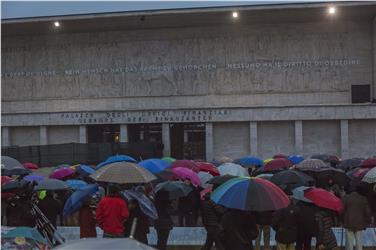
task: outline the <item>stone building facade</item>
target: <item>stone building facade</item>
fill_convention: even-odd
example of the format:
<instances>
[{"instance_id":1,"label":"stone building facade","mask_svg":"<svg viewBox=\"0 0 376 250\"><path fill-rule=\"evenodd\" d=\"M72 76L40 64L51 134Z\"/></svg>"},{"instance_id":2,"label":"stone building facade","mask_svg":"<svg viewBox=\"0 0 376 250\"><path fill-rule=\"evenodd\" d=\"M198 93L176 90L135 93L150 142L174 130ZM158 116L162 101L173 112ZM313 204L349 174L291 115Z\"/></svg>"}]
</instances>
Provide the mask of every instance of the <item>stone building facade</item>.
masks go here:
<instances>
[{"instance_id":1,"label":"stone building facade","mask_svg":"<svg viewBox=\"0 0 376 250\"><path fill-rule=\"evenodd\" d=\"M376 97L376 3L336 3L337 15L329 16L326 11L328 4L320 3L181 10L172 10L135 13L120 13L2 21L2 146L44 145L74 142L88 143L88 129L94 125L117 125L119 132L118 141L129 141L132 125L154 124L160 132L165 155L171 155L175 146L173 124L191 124L194 128L184 130L183 143L203 137L204 156L208 161L221 154L236 158L247 155L269 157L276 153L311 155L317 153L337 154L344 158L359 156L365 157L376 154L376 106L373 101ZM358 87L368 89L368 96L355 96ZM54 20L61 20L61 30L55 30L50 27ZM239 12L239 19L233 20L230 13L235 10ZM362 99L359 104L353 99Z\"/></svg>"}]
</instances>

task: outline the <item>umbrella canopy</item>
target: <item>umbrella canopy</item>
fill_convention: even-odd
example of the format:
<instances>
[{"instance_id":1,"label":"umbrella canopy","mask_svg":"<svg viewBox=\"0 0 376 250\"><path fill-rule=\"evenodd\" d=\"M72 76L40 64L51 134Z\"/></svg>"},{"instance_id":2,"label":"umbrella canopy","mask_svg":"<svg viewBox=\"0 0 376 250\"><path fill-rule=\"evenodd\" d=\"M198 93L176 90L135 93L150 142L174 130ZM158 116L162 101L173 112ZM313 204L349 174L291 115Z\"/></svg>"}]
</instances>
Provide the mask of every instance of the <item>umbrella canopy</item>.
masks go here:
<instances>
[{"instance_id":1,"label":"umbrella canopy","mask_svg":"<svg viewBox=\"0 0 376 250\"><path fill-rule=\"evenodd\" d=\"M303 161L296 165L296 168L303 171L314 171L319 170L323 168L328 168L328 165L323 162L322 160L318 159L305 159L307 160L303 160Z\"/></svg>"},{"instance_id":2,"label":"umbrella canopy","mask_svg":"<svg viewBox=\"0 0 376 250\"><path fill-rule=\"evenodd\" d=\"M1 176L1 185L3 185L13 180L11 177L5 176Z\"/></svg>"},{"instance_id":3,"label":"umbrella canopy","mask_svg":"<svg viewBox=\"0 0 376 250\"><path fill-rule=\"evenodd\" d=\"M83 204L87 198L91 197L94 193L98 191L98 185L96 184L89 184L84 187L77 190L69 197L64 206L64 210L63 211L64 215L68 215L78 210Z\"/></svg>"},{"instance_id":4,"label":"umbrella canopy","mask_svg":"<svg viewBox=\"0 0 376 250\"><path fill-rule=\"evenodd\" d=\"M183 168L187 168L192 170L197 173L200 169L197 163L192 160L176 160L171 164L171 168L181 167Z\"/></svg>"},{"instance_id":5,"label":"umbrella canopy","mask_svg":"<svg viewBox=\"0 0 376 250\"><path fill-rule=\"evenodd\" d=\"M31 182L29 182L25 180L14 180L7 182L8 183L2 185L1 188L2 191L8 191L10 192L14 190L26 188L29 184Z\"/></svg>"},{"instance_id":6,"label":"umbrella canopy","mask_svg":"<svg viewBox=\"0 0 376 250\"><path fill-rule=\"evenodd\" d=\"M304 160L304 157L300 155L292 155L288 157L288 161L289 159L292 163L294 165L298 164Z\"/></svg>"},{"instance_id":7,"label":"umbrella canopy","mask_svg":"<svg viewBox=\"0 0 376 250\"><path fill-rule=\"evenodd\" d=\"M161 159L171 164L175 161L177 160L171 157L164 157Z\"/></svg>"},{"instance_id":8,"label":"umbrella canopy","mask_svg":"<svg viewBox=\"0 0 376 250\"><path fill-rule=\"evenodd\" d=\"M125 155L114 155L109 157L103 162L102 162L96 166L96 170L100 169L101 168L106 165L117 162L128 162L135 163L137 162L133 157Z\"/></svg>"},{"instance_id":9,"label":"umbrella canopy","mask_svg":"<svg viewBox=\"0 0 376 250\"><path fill-rule=\"evenodd\" d=\"M206 172L201 172L201 170L198 174L198 178L199 177L203 187L206 188L207 188L209 184L207 183L210 179L214 178L212 177L214 176Z\"/></svg>"},{"instance_id":10,"label":"umbrella canopy","mask_svg":"<svg viewBox=\"0 0 376 250\"><path fill-rule=\"evenodd\" d=\"M329 155L325 154L314 154L316 155L312 155L311 158L312 159L317 159L321 160L325 162L328 162L329 160Z\"/></svg>"},{"instance_id":11,"label":"umbrella canopy","mask_svg":"<svg viewBox=\"0 0 376 250\"><path fill-rule=\"evenodd\" d=\"M74 174L74 170L70 169L72 168L67 167L64 167L57 169L52 173L50 174L50 178L55 179L56 179L60 180L73 174Z\"/></svg>"},{"instance_id":12,"label":"umbrella canopy","mask_svg":"<svg viewBox=\"0 0 376 250\"><path fill-rule=\"evenodd\" d=\"M219 165L225 163L229 163L233 162L233 159L229 157L225 156L218 156L220 157L216 157L215 156L214 161L220 163Z\"/></svg>"},{"instance_id":13,"label":"umbrella canopy","mask_svg":"<svg viewBox=\"0 0 376 250\"><path fill-rule=\"evenodd\" d=\"M13 229L2 235L3 238L12 238L21 237L33 240L46 245L48 244L46 239L39 233L39 231L34 228L28 227L18 227L14 229Z\"/></svg>"},{"instance_id":14,"label":"umbrella canopy","mask_svg":"<svg viewBox=\"0 0 376 250\"><path fill-rule=\"evenodd\" d=\"M341 211L343 207L341 199L335 196L335 195L328 191L324 189L318 188L309 188L304 191L304 195L307 199L312 201L313 203L319 207L326 208L334 211L339 212Z\"/></svg>"},{"instance_id":15,"label":"umbrella canopy","mask_svg":"<svg viewBox=\"0 0 376 250\"><path fill-rule=\"evenodd\" d=\"M260 174L254 177L259 178L265 179L269 181L270 181L274 174L268 173L262 173L264 174Z\"/></svg>"},{"instance_id":16,"label":"umbrella canopy","mask_svg":"<svg viewBox=\"0 0 376 250\"><path fill-rule=\"evenodd\" d=\"M211 199L215 202L226 207L231 208L248 211L274 211L288 206L290 202L286 194L277 186L269 181L260 178L244 177L238 177L240 178L235 178L228 181L216 189L211 195Z\"/></svg>"},{"instance_id":17,"label":"umbrella canopy","mask_svg":"<svg viewBox=\"0 0 376 250\"><path fill-rule=\"evenodd\" d=\"M138 165L146 169L152 173L155 174L165 170L165 169L169 168L171 164L161 159L153 158L155 159L149 159L139 162Z\"/></svg>"},{"instance_id":18,"label":"umbrella canopy","mask_svg":"<svg viewBox=\"0 0 376 250\"><path fill-rule=\"evenodd\" d=\"M155 249L149 246L130 238L85 238L80 240L70 241L62 245L57 247L56 249L60 249L73 250L71 249L80 250L89 249L94 250L96 249L101 250L105 249L118 250L155 250Z\"/></svg>"},{"instance_id":19,"label":"umbrella canopy","mask_svg":"<svg viewBox=\"0 0 376 250\"><path fill-rule=\"evenodd\" d=\"M290 191L300 186L309 186L314 185L315 181L313 178L301 172L293 170L286 170L275 174L273 176L271 179L271 183L272 182L280 187L281 189Z\"/></svg>"},{"instance_id":20,"label":"umbrella canopy","mask_svg":"<svg viewBox=\"0 0 376 250\"><path fill-rule=\"evenodd\" d=\"M362 180L363 182L372 183L376 183L376 167L374 167L366 173Z\"/></svg>"},{"instance_id":21,"label":"umbrella canopy","mask_svg":"<svg viewBox=\"0 0 376 250\"><path fill-rule=\"evenodd\" d=\"M171 180L175 180L179 178L169 169L166 170L161 172L160 172L156 174L155 174L158 178L159 179L163 180L164 181Z\"/></svg>"},{"instance_id":22,"label":"umbrella canopy","mask_svg":"<svg viewBox=\"0 0 376 250\"><path fill-rule=\"evenodd\" d=\"M2 176L21 175L25 175L31 173L31 170L28 169L23 166L20 162L13 158L6 156L1 156L1 174Z\"/></svg>"},{"instance_id":23,"label":"umbrella canopy","mask_svg":"<svg viewBox=\"0 0 376 250\"><path fill-rule=\"evenodd\" d=\"M196 162L196 163L199 167L199 171L204 172L206 172L212 175L212 176L216 176L220 175L220 174L217 168L212 163L204 162Z\"/></svg>"},{"instance_id":24,"label":"umbrella canopy","mask_svg":"<svg viewBox=\"0 0 376 250\"><path fill-rule=\"evenodd\" d=\"M107 182L123 184L147 183L157 178L147 170L133 163L122 161L124 162L117 162L108 164L102 167L94 173L89 176L97 181L102 182Z\"/></svg>"},{"instance_id":25,"label":"umbrella canopy","mask_svg":"<svg viewBox=\"0 0 376 250\"><path fill-rule=\"evenodd\" d=\"M40 175L34 174L29 174L31 175L27 175L22 178L25 180L31 182L36 181L34 182L39 182L45 179L45 177Z\"/></svg>"},{"instance_id":26,"label":"umbrella canopy","mask_svg":"<svg viewBox=\"0 0 376 250\"><path fill-rule=\"evenodd\" d=\"M276 159L283 158L287 159L289 157L283 154L280 153L275 155L271 158Z\"/></svg>"},{"instance_id":27,"label":"umbrella canopy","mask_svg":"<svg viewBox=\"0 0 376 250\"><path fill-rule=\"evenodd\" d=\"M44 178L48 178L52 173L55 169L52 167L42 167L38 168L39 169L33 171L33 174L37 174L46 177Z\"/></svg>"},{"instance_id":28,"label":"umbrella canopy","mask_svg":"<svg viewBox=\"0 0 376 250\"><path fill-rule=\"evenodd\" d=\"M60 164L55 167L54 166L54 170L56 170L62 168L69 168L70 166L70 164L65 164L67 163L63 164Z\"/></svg>"},{"instance_id":29,"label":"umbrella canopy","mask_svg":"<svg viewBox=\"0 0 376 250\"><path fill-rule=\"evenodd\" d=\"M238 176L231 175L225 174L227 175L216 176L212 178L208 181L206 182L209 184L217 185L221 185L229 180L237 177Z\"/></svg>"},{"instance_id":30,"label":"umbrella canopy","mask_svg":"<svg viewBox=\"0 0 376 250\"><path fill-rule=\"evenodd\" d=\"M337 168L341 169L345 171L346 171L359 167L364 159L360 158L352 158L350 159L346 159L342 161L337 166Z\"/></svg>"},{"instance_id":31,"label":"umbrella canopy","mask_svg":"<svg viewBox=\"0 0 376 250\"><path fill-rule=\"evenodd\" d=\"M221 175L226 175L226 174L238 176L249 176L248 171L240 165L233 163L225 163L223 164L222 164L217 168Z\"/></svg>"},{"instance_id":32,"label":"umbrella canopy","mask_svg":"<svg viewBox=\"0 0 376 250\"><path fill-rule=\"evenodd\" d=\"M271 171L275 170L286 169L292 166L292 162L286 158L277 158L275 159L274 159L265 164L264 169L266 171Z\"/></svg>"},{"instance_id":33,"label":"umbrella canopy","mask_svg":"<svg viewBox=\"0 0 376 250\"><path fill-rule=\"evenodd\" d=\"M376 157L372 158L365 159L363 162L362 160L362 162L360 166L360 167L365 168L371 168L376 166Z\"/></svg>"},{"instance_id":34,"label":"umbrella canopy","mask_svg":"<svg viewBox=\"0 0 376 250\"><path fill-rule=\"evenodd\" d=\"M91 166L80 164L82 165L80 165L76 168L76 172L80 175L78 176L85 177L89 176L89 175L94 173L95 171Z\"/></svg>"},{"instance_id":35,"label":"umbrella canopy","mask_svg":"<svg viewBox=\"0 0 376 250\"><path fill-rule=\"evenodd\" d=\"M178 177L183 180L185 180L187 179L191 181L193 185L197 186L201 186L201 182L199 177L198 177L197 173L196 173L190 169L181 167L176 167L172 169L172 172Z\"/></svg>"},{"instance_id":36,"label":"umbrella canopy","mask_svg":"<svg viewBox=\"0 0 376 250\"><path fill-rule=\"evenodd\" d=\"M341 186L345 186L350 183L350 179L343 170L331 167L327 168L325 168L317 170L315 173L316 175L316 179L318 184L323 186L324 185L331 179L336 183L340 185Z\"/></svg>"},{"instance_id":37,"label":"umbrella canopy","mask_svg":"<svg viewBox=\"0 0 376 250\"><path fill-rule=\"evenodd\" d=\"M137 200L140 208L142 212L153 220L158 219L158 214L155 206L153 202L144 194L135 190L126 190L121 192L121 195L128 201L133 200L131 199Z\"/></svg>"},{"instance_id":38,"label":"umbrella canopy","mask_svg":"<svg viewBox=\"0 0 376 250\"><path fill-rule=\"evenodd\" d=\"M69 189L69 186L63 181L55 179L47 179L40 181L34 188L35 191L42 190L62 190Z\"/></svg>"},{"instance_id":39,"label":"umbrella canopy","mask_svg":"<svg viewBox=\"0 0 376 250\"><path fill-rule=\"evenodd\" d=\"M314 203L311 200L307 199L304 195L304 191L310 188L311 187L302 186L300 187L298 187L292 190L292 197L297 200L303 201L309 203Z\"/></svg>"},{"instance_id":40,"label":"umbrella canopy","mask_svg":"<svg viewBox=\"0 0 376 250\"><path fill-rule=\"evenodd\" d=\"M154 191L156 193L157 193L161 191L165 191L169 193L169 199L171 200L187 196L193 189L192 187L186 184L181 181L166 181L168 182L158 183Z\"/></svg>"},{"instance_id":41,"label":"umbrella canopy","mask_svg":"<svg viewBox=\"0 0 376 250\"><path fill-rule=\"evenodd\" d=\"M68 186L74 190L75 190L85 187L87 185L88 185L85 181L81 180L72 179L65 181Z\"/></svg>"},{"instance_id":42,"label":"umbrella canopy","mask_svg":"<svg viewBox=\"0 0 376 250\"><path fill-rule=\"evenodd\" d=\"M35 170L39 168L37 164L29 162L24 163L22 165L26 168L30 169L31 170Z\"/></svg>"},{"instance_id":43,"label":"umbrella canopy","mask_svg":"<svg viewBox=\"0 0 376 250\"><path fill-rule=\"evenodd\" d=\"M245 157L238 159L235 160L234 163L238 164L244 167L254 167L252 166L260 167L264 165L263 160L257 157L253 156L249 156Z\"/></svg>"}]
</instances>

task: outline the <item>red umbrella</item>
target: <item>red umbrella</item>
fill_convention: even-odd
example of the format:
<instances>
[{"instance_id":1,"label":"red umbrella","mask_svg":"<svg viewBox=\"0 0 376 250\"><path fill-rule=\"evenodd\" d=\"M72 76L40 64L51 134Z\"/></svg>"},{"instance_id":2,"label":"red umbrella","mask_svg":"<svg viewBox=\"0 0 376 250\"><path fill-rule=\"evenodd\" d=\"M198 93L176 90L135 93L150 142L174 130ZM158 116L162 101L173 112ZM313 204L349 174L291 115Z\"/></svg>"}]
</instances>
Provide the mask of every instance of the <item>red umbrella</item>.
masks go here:
<instances>
[{"instance_id":1,"label":"red umbrella","mask_svg":"<svg viewBox=\"0 0 376 250\"><path fill-rule=\"evenodd\" d=\"M291 166L292 166L292 162L289 160L285 158L278 158L270 161L266 164L265 163L264 169L265 171L269 171L281 169L285 169Z\"/></svg>"},{"instance_id":2,"label":"red umbrella","mask_svg":"<svg viewBox=\"0 0 376 250\"><path fill-rule=\"evenodd\" d=\"M207 162L196 162L196 163L198 166L199 167L199 171L206 172L214 176L219 176L220 174L216 167L212 164Z\"/></svg>"},{"instance_id":3,"label":"red umbrella","mask_svg":"<svg viewBox=\"0 0 376 250\"><path fill-rule=\"evenodd\" d=\"M280 154L277 154L272 157L273 159L286 158L286 159L289 157L283 154L279 153Z\"/></svg>"},{"instance_id":4,"label":"red umbrella","mask_svg":"<svg viewBox=\"0 0 376 250\"><path fill-rule=\"evenodd\" d=\"M371 168L375 166L376 166L376 157L372 158L365 159L361 164L360 167L365 168Z\"/></svg>"},{"instance_id":5,"label":"red umbrella","mask_svg":"<svg viewBox=\"0 0 376 250\"><path fill-rule=\"evenodd\" d=\"M319 207L326 208L332 210L333 210L339 213L343 208L343 205L341 199L336 196L332 193L324 189L318 188L310 188L304 191L304 197L310 200L316 205Z\"/></svg>"},{"instance_id":6,"label":"red umbrella","mask_svg":"<svg viewBox=\"0 0 376 250\"><path fill-rule=\"evenodd\" d=\"M181 167L183 168L187 168L192 170L197 173L198 172L200 171L200 168L197 163L191 160L176 160L171 164L171 168Z\"/></svg>"},{"instance_id":7,"label":"red umbrella","mask_svg":"<svg viewBox=\"0 0 376 250\"><path fill-rule=\"evenodd\" d=\"M28 162L21 164L26 168L30 169L31 170L35 170L39 168L35 163Z\"/></svg>"},{"instance_id":8,"label":"red umbrella","mask_svg":"<svg viewBox=\"0 0 376 250\"><path fill-rule=\"evenodd\" d=\"M181 179L184 180L188 179L189 180L196 186L201 186L201 181L197 174L191 170L187 168L181 167L177 167L172 169L172 172Z\"/></svg>"},{"instance_id":9,"label":"red umbrella","mask_svg":"<svg viewBox=\"0 0 376 250\"><path fill-rule=\"evenodd\" d=\"M7 176L1 176L1 185L5 184L13 180L12 179L12 178Z\"/></svg>"}]
</instances>

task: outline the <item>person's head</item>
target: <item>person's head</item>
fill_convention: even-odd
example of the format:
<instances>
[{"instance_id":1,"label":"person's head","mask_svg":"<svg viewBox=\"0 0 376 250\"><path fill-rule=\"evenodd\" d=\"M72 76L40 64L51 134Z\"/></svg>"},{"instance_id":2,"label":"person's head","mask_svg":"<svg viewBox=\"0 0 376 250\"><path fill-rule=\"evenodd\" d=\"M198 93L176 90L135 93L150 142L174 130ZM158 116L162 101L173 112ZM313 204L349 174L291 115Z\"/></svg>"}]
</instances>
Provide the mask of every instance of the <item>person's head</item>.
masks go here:
<instances>
[{"instance_id":1,"label":"person's head","mask_svg":"<svg viewBox=\"0 0 376 250\"><path fill-rule=\"evenodd\" d=\"M192 184L191 180L187 179L185 179L184 182L185 184L190 185Z\"/></svg>"},{"instance_id":2,"label":"person's head","mask_svg":"<svg viewBox=\"0 0 376 250\"><path fill-rule=\"evenodd\" d=\"M329 186L330 185L333 185L334 183L334 181L331 177L328 181Z\"/></svg>"},{"instance_id":3,"label":"person's head","mask_svg":"<svg viewBox=\"0 0 376 250\"><path fill-rule=\"evenodd\" d=\"M119 190L117 186L115 185L110 185L108 188L108 195L111 196L117 196L119 192Z\"/></svg>"}]
</instances>

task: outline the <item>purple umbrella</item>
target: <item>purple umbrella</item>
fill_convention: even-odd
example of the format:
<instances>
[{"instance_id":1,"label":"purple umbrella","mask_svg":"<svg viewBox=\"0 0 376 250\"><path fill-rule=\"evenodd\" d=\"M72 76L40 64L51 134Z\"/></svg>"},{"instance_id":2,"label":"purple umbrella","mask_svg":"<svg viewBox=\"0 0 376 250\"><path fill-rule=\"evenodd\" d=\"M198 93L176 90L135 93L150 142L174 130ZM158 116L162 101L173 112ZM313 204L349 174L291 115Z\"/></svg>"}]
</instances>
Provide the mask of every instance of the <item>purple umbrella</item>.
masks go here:
<instances>
[{"instance_id":1,"label":"purple umbrella","mask_svg":"<svg viewBox=\"0 0 376 250\"><path fill-rule=\"evenodd\" d=\"M50 176L50 178L57 179L61 180L62 179L73 174L75 172L72 169L65 167L61 168L60 168L54 171Z\"/></svg>"},{"instance_id":2,"label":"purple umbrella","mask_svg":"<svg viewBox=\"0 0 376 250\"><path fill-rule=\"evenodd\" d=\"M184 180L184 179L188 179L189 180L196 186L201 186L201 182L200 179L197 174L193 171L187 168L179 167L175 167L177 168L173 168L172 171L177 176Z\"/></svg>"},{"instance_id":3,"label":"purple umbrella","mask_svg":"<svg viewBox=\"0 0 376 250\"><path fill-rule=\"evenodd\" d=\"M44 180L45 177L40 175L32 174L30 175L28 175L23 178L25 180L31 182L36 181L34 182L39 182L43 180Z\"/></svg>"}]
</instances>

